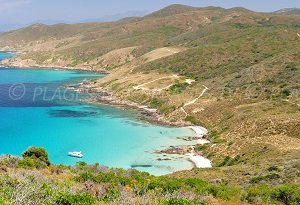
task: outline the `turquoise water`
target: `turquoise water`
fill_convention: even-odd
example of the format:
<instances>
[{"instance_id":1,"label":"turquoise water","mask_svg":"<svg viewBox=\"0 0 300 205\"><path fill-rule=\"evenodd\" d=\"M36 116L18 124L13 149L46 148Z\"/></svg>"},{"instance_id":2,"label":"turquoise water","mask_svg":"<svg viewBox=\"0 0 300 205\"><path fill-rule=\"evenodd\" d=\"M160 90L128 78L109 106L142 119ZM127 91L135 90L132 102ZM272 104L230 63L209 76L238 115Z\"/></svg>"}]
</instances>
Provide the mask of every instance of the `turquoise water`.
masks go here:
<instances>
[{"instance_id":1,"label":"turquoise water","mask_svg":"<svg viewBox=\"0 0 300 205\"><path fill-rule=\"evenodd\" d=\"M94 106L80 103L82 96L64 88L64 84L81 82L86 79L95 79L101 77L100 74L84 72L24 69L0 68L0 154L11 154L20 156L25 149L30 146L39 146L47 149L51 161L56 164L74 165L79 161L84 161L88 163L99 163L106 166L113 167L129 168L133 165L151 165L151 167L137 167L138 170L146 171L156 175L160 175L194 167L185 157L175 156L165 156L154 152L168 147L172 145L184 145L193 143L185 141L181 138L194 135L193 131L187 128L174 128L152 125L138 120L138 113L133 110L125 110L106 105ZM66 156L69 151L83 151L84 159L77 159ZM172 160L159 161L158 158L169 158Z\"/></svg>"},{"instance_id":2,"label":"turquoise water","mask_svg":"<svg viewBox=\"0 0 300 205\"><path fill-rule=\"evenodd\" d=\"M13 57L15 54L14 54L10 52L0 52L0 60L1 60Z\"/></svg>"}]
</instances>

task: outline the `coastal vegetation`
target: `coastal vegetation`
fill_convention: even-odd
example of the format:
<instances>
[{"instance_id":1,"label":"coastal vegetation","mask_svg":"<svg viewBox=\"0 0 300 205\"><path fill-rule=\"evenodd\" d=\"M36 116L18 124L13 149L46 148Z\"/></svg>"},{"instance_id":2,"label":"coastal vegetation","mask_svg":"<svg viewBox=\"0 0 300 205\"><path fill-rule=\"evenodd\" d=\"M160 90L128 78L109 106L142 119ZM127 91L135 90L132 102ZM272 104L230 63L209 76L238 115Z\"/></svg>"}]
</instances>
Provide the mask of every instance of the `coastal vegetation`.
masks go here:
<instances>
[{"instance_id":1,"label":"coastal vegetation","mask_svg":"<svg viewBox=\"0 0 300 205\"><path fill-rule=\"evenodd\" d=\"M184 205L194 204L203 205L222 203L223 204L253 203L266 204L284 204L295 205L300 203L300 192L298 184L280 185L269 185L266 181L270 178L277 178L276 174L280 169L276 167L270 167L268 175L259 177L252 179L249 185L243 187L232 183L223 181L213 182L207 182L201 179L187 177L179 179L167 176L156 177L152 176L147 173L134 170L127 170L104 167L98 164L90 165L80 161L76 166L53 165L47 161L47 152L41 148L32 147L25 151L22 158L11 156L2 156L0 159L0 203L4 205L7 204L36 204L83 205L106 204L139 204ZM28 163L24 168L24 160L29 159L41 159L32 164ZM45 165L45 162L49 163L45 166L37 166L36 162L40 165Z\"/></svg>"}]
</instances>

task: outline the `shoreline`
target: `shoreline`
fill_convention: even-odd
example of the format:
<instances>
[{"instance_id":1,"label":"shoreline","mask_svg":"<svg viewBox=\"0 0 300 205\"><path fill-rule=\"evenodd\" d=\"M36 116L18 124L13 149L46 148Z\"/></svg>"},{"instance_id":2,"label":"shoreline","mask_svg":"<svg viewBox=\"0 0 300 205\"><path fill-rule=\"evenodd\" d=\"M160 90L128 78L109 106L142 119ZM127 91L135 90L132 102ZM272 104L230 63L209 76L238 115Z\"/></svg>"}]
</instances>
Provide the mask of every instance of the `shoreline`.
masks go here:
<instances>
[{"instance_id":1,"label":"shoreline","mask_svg":"<svg viewBox=\"0 0 300 205\"><path fill-rule=\"evenodd\" d=\"M166 150L161 150L157 153L172 154L178 154L187 157L187 160L194 164L194 168L212 168L212 162L195 151L195 147L198 145L210 144L210 141L204 138L209 132L205 127L195 125L189 122L179 122L175 123L167 120L161 115L158 113L157 109L154 109L147 106L138 104L133 102L126 101L114 96L109 92L100 90L89 83L85 84L81 83L80 85L76 85L72 88L77 90L80 92L86 92L96 96L93 98L87 100L84 102L96 105L103 104L121 107L130 108L136 109L141 111L142 117L143 118L139 119L147 122L165 126L178 127L183 127L191 129L195 134L195 135L191 137L195 139L190 141L196 141L194 145L179 147L170 147Z\"/></svg>"},{"instance_id":2,"label":"shoreline","mask_svg":"<svg viewBox=\"0 0 300 205\"><path fill-rule=\"evenodd\" d=\"M184 121L174 123L167 120L161 115L159 114L157 110L144 105L142 105L132 102L126 101L114 96L110 93L106 91L102 91L95 88L91 87L91 82L87 83L82 83L74 85L66 85L66 88L72 89L78 92L86 92L96 96L96 97L84 100L84 102L89 104L98 105L104 104L114 106L126 108L136 109L141 111L141 116L140 120L142 120L146 122L164 126L177 127L185 127L190 129L194 131L195 135L191 137L196 138L195 143L196 144L189 146L193 149L180 148L183 150L190 150L180 154L183 156L186 156L188 161L192 162L194 164L194 168L211 168L211 161L197 153L194 150L197 145L201 145L206 144L211 142L203 137L208 134L208 130L203 127L195 125L189 122L182 122ZM102 74L109 74L109 72L102 70L96 70L85 68L80 68L57 66L41 66L19 65L14 65L9 61L3 64L0 60L0 67L3 67L19 69L25 68L38 69L43 69L68 70L77 71L94 72ZM18 51L14 51L14 53L18 53ZM8 51L1 51L4 52L10 52Z\"/></svg>"},{"instance_id":3,"label":"shoreline","mask_svg":"<svg viewBox=\"0 0 300 205\"><path fill-rule=\"evenodd\" d=\"M31 69L36 70L40 69L49 70L59 70L63 71L66 70L70 71L87 72L92 72L101 74L105 74L108 75L109 73L108 71L104 70L97 70L85 68L76 68L72 67L56 66L50 66L52 65L46 66L38 66L34 65L34 66L21 65L17 65L2 63L0 59L0 68L4 68L19 69Z\"/></svg>"},{"instance_id":4,"label":"shoreline","mask_svg":"<svg viewBox=\"0 0 300 205\"><path fill-rule=\"evenodd\" d=\"M22 54L22 51L10 50L0 50L0 52L14 54L14 56L10 57L9 58L0 60L0 68L3 67L13 68L20 69L24 68L39 69L48 69L63 70L82 71L90 72L94 72L102 74L109 74L109 72L107 70L103 69L83 68L85 67L78 68L80 67L59 66L57 65L38 65L34 64L34 65L23 63L14 63L13 59L19 55L17 54Z\"/></svg>"}]
</instances>

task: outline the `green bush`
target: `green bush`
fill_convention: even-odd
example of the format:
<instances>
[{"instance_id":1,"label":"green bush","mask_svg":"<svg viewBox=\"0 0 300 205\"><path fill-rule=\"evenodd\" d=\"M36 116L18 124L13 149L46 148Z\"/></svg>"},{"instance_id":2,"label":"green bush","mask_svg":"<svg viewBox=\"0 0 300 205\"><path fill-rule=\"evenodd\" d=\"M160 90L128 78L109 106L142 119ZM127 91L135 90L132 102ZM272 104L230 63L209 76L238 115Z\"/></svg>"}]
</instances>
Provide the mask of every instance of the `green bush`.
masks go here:
<instances>
[{"instance_id":1,"label":"green bush","mask_svg":"<svg viewBox=\"0 0 300 205\"><path fill-rule=\"evenodd\" d=\"M287 97L291 95L291 91L287 89L285 89L281 91L281 93L283 97Z\"/></svg>"},{"instance_id":2,"label":"green bush","mask_svg":"<svg viewBox=\"0 0 300 205\"><path fill-rule=\"evenodd\" d=\"M46 167L42 165L37 159L29 158L25 158L20 160L19 159L18 166L20 168L25 168L23 169L34 168L41 168Z\"/></svg>"},{"instance_id":3,"label":"green bush","mask_svg":"<svg viewBox=\"0 0 300 205\"><path fill-rule=\"evenodd\" d=\"M73 195L69 193L60 193L57 197L55 201L55 205L91 205L95 204L96 200L88 193L78 193Z\"/></svg>"},{"instance_id":4,"label":"green bush","mask_svg":"<svg viewBox=\"0 0 300 205\"><path fill-rule=\"evenodd\" d=\"M186 121L188 121L194 124L200 124L198 119L195 117L190 115L186 117L185 120Z\"/></svg>"},{"instance_id":5,"label":"green bush","mask_svg":"<svg viewBox=\"0 0 300 205\"><path fill-rule=\"evenodd\" d=\"M281 170L275 165L274 165L268 168L269 173L270 172L274 171L278 172Z\"/></svg>"},{"instance_id":6,"label":"green bush","mask_svg":"<svg viewBox=\"0 0 300 205\"><path fill-rule=\"evenodd\" d=\"M171 200L164 201L158 204L163 205L193 205L194 203L190 201L183 199L169 199Z\"/></svg>"},{"instance_id":7,"label":"green bush","mask_svg":"<svg viewBox=\"0 0 300 205\"><path fill-rule=\"evenodd\" d=\"M103 197L102 200L105 201L110 202L108 201L113 201L119 197L121 196L121 194L119 190L115 188L110 188L112 189L109 189Z\"/></svg>"},{"instance_id":8,"label":"green bush","mask_svg":"<svg viewBox=\"0 0 300 205\"><path fill-rule=\"evenodd\" d=\"M169 88L169 92L172 94L179 94L183 92L189 85L189 84L185 82L183 83L181 83L177 82L177 83L173 85Z\"/></svg>"},{"instance_id":9,"label":"green bush","mask_svg":"<svg viewBox=\"0 0 300 205\"><path fill-rule=\"evenodd\" d=\"M245 200L251 203L255 203L257 201L261 201L266 202L270 200L270 196L271 190L269 186L265 185L258 185L260 186L250 187L247 191L247 192L243 198L243 200Z\"/></svg>"},{"instance_id":10,"label":"green bush","mask_svg":"<svg viewBox=\"0 0 300 205\"><path fill-rule=\"evenodd\" d=\"M149 184L148 189L152 190L156 190L159 189L163 191L163 193L170 193L180 189L183 185L180 179L176 180L165 177L162 177L152 180L151 181Z\"/></svg>"},{"instance_id":11,"label":"green bush","mask_svg":"<svg viewBox=\"0 0 300 205\"><path fill-rule=\"evenodd\" d=\"M49 162L48 154L44 148L34 147L30 147L22 154L23 160L20 160L19 165L27 167L42 167L51 165L50 160Z\"/></svg>"},{"instance_id":12,"label":"green bush","mask_svg":"<svg viewBox=\"0 0 300 205\"><path fill-rule=\"evenodd\" d=\"M156 98L152 98L150 102L150 106L154 108L159 108L165 103L160 99Z\"/></svg>"},{"instance_id":13,"label":"green bush","mask_svg":"<svg viewBox=\"0 0 300 205\"><path fill-rule=\"evenodd\" d=\"M275 180L281 178L279 177L281 176L276 173L272 173L264 176L261 176L253 177L250 182L253 183L258 183L262 181Z\"/></svg>"},{"instance_id":14,"label":"green bush","mask_svg":"<svg viewBox=\"0 0 300 205\"><path fill-rule=\"evenodd\" d=\"M212 131L208 134L208 136L209 140L213 143L215 144L219 144L224 143L227 141L222 138L221 137L219 133L220 132L218 132L214 130Z\"/></svg>"},{"instance_id":15,"label":"green bush","mask_svg":"<svg viewBox=\"0 0 300 205\"><path fill-rule=\"evenodd\" d=\"M196 150L198 151L202 151L206 150L209 146L208 144L203 144L205 145L200 145L196 146Z\"/></svg>"},{"instance_id":16,"label":"green bush","mask_svg":"<svg viewBox=\"0 0 300 205\"><path fill-rule=\"evenodd\" d=\"M293 205L300 204L300 187L295 185L294 186L290 185L285 185L275 188L274 190L271 194L271 198L272 198L285 204L289 205Z\"/></svg>"},{"instance_id":17,"label":"green bush","mask_svg":"<svg viewBox=\"0 0 300 205\"><path fill-rule=\"evenodd\" d=\"M239 200L237 199L241 192L240 188L239 188L235 186L229 186L226 184L220 184L218 185L212 185L209 187L208 188L208 192L214 196L215 197L220 198L226 200Z\"/></svg>"},{"instance_id":18,"label":"green bush","mask_svg":"<svg viewBox=\"0 0 300 205\"><path fill-rule=\"evenodd\" d=\"M300 187L297 185L284 185L276 187L272 187L267 185L258 185L260 186L251 187L247 190L247 194L243 199L251 203L255 203L257 200L261 201L265 203L276 204L279 204L275 202L280 202L284 204L291 205L293 205L300 204Z\"/></svg>"}]
</instances>

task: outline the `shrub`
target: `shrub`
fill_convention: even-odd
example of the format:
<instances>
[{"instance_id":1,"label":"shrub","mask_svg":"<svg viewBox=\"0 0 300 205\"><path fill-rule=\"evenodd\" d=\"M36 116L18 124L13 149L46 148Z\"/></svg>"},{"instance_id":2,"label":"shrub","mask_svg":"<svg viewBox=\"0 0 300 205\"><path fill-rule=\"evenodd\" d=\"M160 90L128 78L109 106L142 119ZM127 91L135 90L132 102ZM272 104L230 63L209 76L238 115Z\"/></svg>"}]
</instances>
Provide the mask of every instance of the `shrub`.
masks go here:
<instances>
[{"instance_id":1,"label":"shrub","mask_svg":"<svg viewBox=\"0 0 300 205\"><path fill-rule=\"evenodd\" d=\"M76 163L76 167L77 167L82 170L83 169L87 166L87 163L81 161Z\"/></svg>"},{"instance_id":2,"label":"shrub","mask_svg":"<svg viewBox=\"0 0 300 205\"><path fill-rule=\"evenodd\" d=\"M121 196L121 194L119 190L114 188L110 189L109 189L103 197L103 199L102 197L103 201L108 201L106 202L113 201L119 197Z\"/></svg>"},{"instance_id":3,"label":"shrub","mask_svg":"<svg viewBox=\"0 0 300 205\"><path fill-rule=\"evenodd\" d=\"M281 93L283 97L287 97L291 95L291 91L287 89L285 89L281 91Z\"/></svg>"},{"instance_id":4,"label":"shrub","mask_svg":"<svg viewBox=\"0 0 300 205\"><path fill-rule=\"evenodd\" d=\"M217 131L214 130L210 132L208 136L209 139L212 143L217 144L225 143L227 141L223 139Z\"/></svg>"},{"instance_id":5,"label":"shrub","mask_svg":"<svg viewBox=\"0 0 300 205\"><path fill-rule=\"evenodd\" d=\"M186 117L185 120L186 121L188 121L194 124L199 124L199 122L197 118L193 116L190 115Z\"/></svg>"},{"instance_id":6,"label":"shrub","mask_svg":"<svg viewBox=\"0 0 300 205\"><path fill-rule=\"evenodd\" d=\"M300 204L300 190L299 186L285 185L283 186L281 186L274 189L271 194L271 198L272 198L285 204L292 205Z\"/></svg>"},{"instance_id":7,"label":"shrub","mask_svg":"<svg viewBox=\"0 0 300 205\"><path fill-rule=\"evenodd\" d=\"M20 160L19 159L18 166L18 167L26 169L29 168L41 168L46 167L40 163L39 162L37 159L29 158L25 158Z\"/></svg>"},{"instance_id":8,"label":"shrub","mask_svg":"<svg viewBox=\"0 0 300 205\"><path fill-rule=\"evenodd\" d=\"M261 201L266 202L270 200L270 196L271 190L269 186L265 185L258 185L260 186L251 187L248 189L246 194L243 199L251 203L255 203L257 201Z\"/></svg>"},{"instance_id":9,"label":"shrub","mask_svg":"<svg viewBox=\"0 0 300 205\"><path fill-rule=\"evenodd\" d=\"M213 195L215 197L220 198L226 200L232 200L237 199L241 192L241 191L238 187L234 186L229 186L225 184L222 184L218 185L211 185L208 189L209 193Z\"/></svg>"},{"instance_id":10,"label":"shrub","mask_svg":"<svg viewBox=\"0 0 300 205\"><path fill-rule=\"evenodd\" d=\"M171 200L164 201L159 204L161 205L193 205L194 203L190 201L183 199L169 199Z\"/></svg>"},{"instance_id":11,"label":"shrub","mask_svg":"<svg viewBox=\"0 0 300 205\"><path fill-rule=\"evenodd\" d=\"M281 170L275 165L274 165L268 168L269 173L270 172L275 171L277 171L277 172Z\"/></svg>"},{"instance_id":12,"label":"shrub","mask_svg":"<svg viewBox=\"0 0 300 205\"><path fill-rule=\"evenodd\" d=\"M264 176L260 176L254 177L251 179L251 183L258 183L262 181L266 181L270 180L279 179L280 177L281 176L275 173L272 173Z\"/></svg>"},{"instance_id":13,"label":"shrub","mask_svg":"<svg viewBox=\"0 0 300 205\"><path fill-rule=\"evenodd\" d=\"M236 157L232 158L228 156L225 157L223 161L219 164L217 165L218 167L227 166L232 166L240 163L241 162L241 158L238 154Z\"/></svg>"},{"instance_id":14,"label":"shrub","mask_svg":"<svg viewBox=\"0 0 300 205\"><path fill-rule=\"evenodd\" d=\"M203 144L205 145L200 145L196 146L196 150L198 151L202 151L206 150L209 146L208 144Z\"/></svg>"},{"instance_id":15,"label":"shrub","mask_svg":"<svg viewBox=\"0 0 300 205\"><path fill-rule=\"evenodd\" d=\"M185 82L183 83L181 83L177 82L177 83L173 85L169 88L169 92L172 94L178 94L182 93L182 91L186 90L186 89L189 85L189 84Z\"/></svg>"},{"instance_id":16,"label":"shrub","mask_svg":"<svg viewBox=\"0 0 300 205\"><path fill-rule=\"evenodd\" d=\"M79 182L94 181L94 177L95 178L93 174L89 172L84 172L86 173L82 173L75 177L75 180Z\"/></svg>"},{"instance_id":17,"label":"shrub","mask_svg":"<svg viewBox=\"0 0 300 205\"><path fill-rule=\"evenodd\" d=\"M48 154L44 148L34 147L29 147L25 152L24 151L22 155L23 157L23 161L20 163L22 164L33 165L35 164L36 166L34 167L38 167L47 166L51 165L51 164L48 158Z\"/></svg>"},{"instance_id":18,"label":"shrub","mask_svg":"<svg viewBox=\"0 0 300 205\"><path fill-rule=\"evenodd\" d=\"M73 195L69 193L60 193L57 197L56 201L55 199L55 204L58 205L91 205L95 204L96 200L88 193L78 193L74 195Z\"/></svg>"},{"instance_id":19,"label":"shrub","mask_svg":"<svg viewBox=\"0 0 300 205\"><path fill-rule=\"evenodd\" d=\"M165 103L160 99L156 98L152 98L150 102L150 106L154 108L159 108Z\"/></svg>"},{"instance_id":20,"label":"shrub","mask_svg":"<svg viewBox=\"0 0 300 205\"><path fill-rule=\"evenodd\" d=\"M291 70L293 70L291 71L296 70L296 63L292 62L290 64L289 62L286 66L286 68Z\"/></svg>"}]
</instances>

